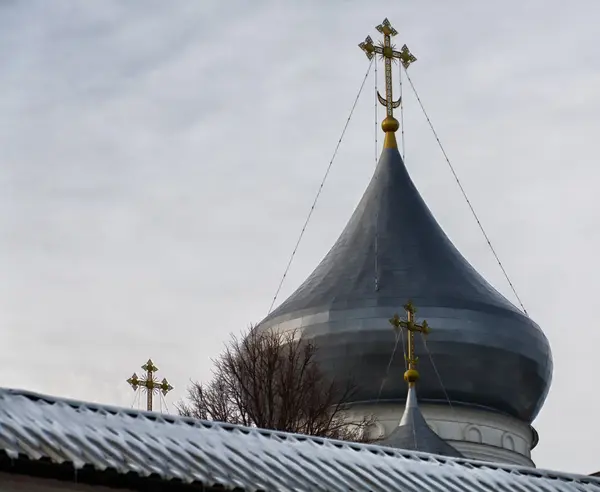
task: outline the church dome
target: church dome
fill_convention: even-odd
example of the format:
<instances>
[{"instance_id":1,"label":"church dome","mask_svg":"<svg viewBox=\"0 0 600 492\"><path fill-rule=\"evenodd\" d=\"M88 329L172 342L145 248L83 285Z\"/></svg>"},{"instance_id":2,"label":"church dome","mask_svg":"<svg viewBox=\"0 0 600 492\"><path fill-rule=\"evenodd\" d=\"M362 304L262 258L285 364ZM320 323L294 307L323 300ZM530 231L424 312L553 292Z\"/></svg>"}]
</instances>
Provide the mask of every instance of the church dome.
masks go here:
<instances>
[{"instance_id":1,"label":"church dome","mask_svg":"<svg viewBox=\"0 0 600 492\"><path fill-rule=\"evenodd\" d=\"M481 407L511 415L530 423L541 408L550 387L553 364L548 341L539 327L491 286L464 258L451 242L436 221L414 185L395 145L385 147L373 178L347 226L331 250L304 283L259 325L261 329L300 330L303 337L315 341L322 367L341 384L351 381L357 385L355 402L405 401L407 386L401 376L405 369L401 346L397 349L388 374L388 364L395 347L395 334L388 320L396 313L403 314L403 305L409 300L417 307L417 320L426 319L432 329L425 346L420 336L416 338L416 352L420 357L421 380L418 387L418 399L424 403L448 403Z\"/></svg>"}]
</instances>

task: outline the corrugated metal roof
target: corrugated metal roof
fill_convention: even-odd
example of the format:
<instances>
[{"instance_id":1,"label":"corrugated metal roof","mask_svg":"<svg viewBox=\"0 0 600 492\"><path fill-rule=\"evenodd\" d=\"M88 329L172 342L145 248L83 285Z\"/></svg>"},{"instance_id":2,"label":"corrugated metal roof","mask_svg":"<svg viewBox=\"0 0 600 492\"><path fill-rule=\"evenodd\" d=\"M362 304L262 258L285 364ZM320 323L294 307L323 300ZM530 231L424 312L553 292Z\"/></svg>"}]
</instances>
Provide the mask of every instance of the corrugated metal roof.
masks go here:
<instances>
[{"instance_id":1,"label":"corrugated metal roof","mask_svg":"<svg viewBox=\"0 0 600 492\"><path fill-rule=\"evenodd\" d=\"M255 429L71 401L12 390L0 389L0 448L13 458L24 457L34 460L47 459L55 463L72 463L77 469L87 465L100 471L113 470L122 474L132 473L142 476L158 475L164 480L177 479L206 486L221 485L227 489L297 491L450 491L541 492L600 491L600 480L596 478L555 473L522 467L498 465L457 458L449 458L370 445L363 445Z\"/></svg>"}]
</instances>

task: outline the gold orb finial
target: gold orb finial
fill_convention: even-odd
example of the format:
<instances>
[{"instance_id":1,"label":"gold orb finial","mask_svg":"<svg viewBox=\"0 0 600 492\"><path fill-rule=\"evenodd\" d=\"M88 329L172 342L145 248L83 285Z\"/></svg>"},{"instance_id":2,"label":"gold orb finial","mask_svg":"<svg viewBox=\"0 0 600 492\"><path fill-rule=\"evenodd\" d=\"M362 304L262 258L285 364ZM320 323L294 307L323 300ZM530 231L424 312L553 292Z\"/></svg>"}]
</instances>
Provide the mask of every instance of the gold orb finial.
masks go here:
<instances>
[{"instance_id":1,"label":"gold orb finial","mask_svg":"<svg viewBox=\"0 0 600 492\"><path fill-rule=\"evenodd\" d=\"M392 116L387 116L382 122L382 129L385 133L384 148L397 148L397 143L395 133L399 128L399 122Z\"/></svg>"},{"instance_id":2,"label":"gold orb finial","mask_svg":"<svg viewBox=\"0 0 600 492\"><path fill-rule=\"evenodd\" d=\"M415 369L409 369L405 371L404 376L405 381L410 384L414 384L415 383L419 380L420 376L419 372Z\"/></svg>"},{"instance_id":3,"label":"gold orb finial","mask_svg":"<svg viewBox=\"0 0 600 492\"><path fill-rule=\"evenodd\" d=\"M387 116L382 122L381 127L382 125L382 130L387 133L390 132L396 132L399 128L399 124L398 120L393 117Z\"/></svg>"}]
</instances>

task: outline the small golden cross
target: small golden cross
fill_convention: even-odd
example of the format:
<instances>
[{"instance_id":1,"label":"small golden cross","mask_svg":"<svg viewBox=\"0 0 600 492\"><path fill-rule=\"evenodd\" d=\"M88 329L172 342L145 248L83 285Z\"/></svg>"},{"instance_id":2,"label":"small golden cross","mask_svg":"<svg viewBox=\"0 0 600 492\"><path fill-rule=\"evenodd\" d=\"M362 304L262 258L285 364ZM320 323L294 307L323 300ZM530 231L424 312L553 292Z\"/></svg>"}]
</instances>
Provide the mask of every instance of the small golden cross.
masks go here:
<instances>
[{"instance_id":1,"label":"small golden cross","mask_svg":"<svg viewBox=\"0 0 600 492\"><path fill-rule=\"evenodd\" d=\"M393 115L393 109L399 107L401 101L401 97L396 101L393 100L392 80L392 72L391 67L392 61L399 60L406 70L416 59L410 52L406 44L400 51L395 50L395 46L391 44L391 37L398 34L386 18L376 29L383 34L384 40L376 46L369 35L359 46L365 53L370 61L378 53L385 61L386 98L384 98L377 92L379 102L386 107L387 115L382 124L383 131L386 133L385 147L397 147L393 133L398 130L399 124Z\"/></svg>"},{"instance_id":2,"label":"small golden cross","mask_svg":"<svg viewBox=\"0 0 600 492\"><path fill-rule=\"evenodd\" d=\"M417 324L414 317L416 310L411 301L402 307L404 307L407 317L406 321L400 319L397 313L388 321L393 325L396 330L403 328L407 330L408 334L408 353L404 355L408 363L408 368L404 376L406 381L412 386L419 380L419 374L416 367L419 358L415 356L414 333L417 332L427 335L430 331L429 325L425 319L421 324Z\"/></svg>"},{"instance_id":3,"label":"small golden cross","mask_svg":"<svg viewBox=\"0 0 600 492\"><path fill-rule=\"evenodd\" d=\"M147 394L147 410L152 412L153 400L153 396L155 393L162 392L164 396L173 389L165 377L161 382L154 376L158 369L150 358L148 361L141 367L146 373L140 378L134 373L127 381L132 387L134 391L141 387Z\"/></svg>"}]
</instances>

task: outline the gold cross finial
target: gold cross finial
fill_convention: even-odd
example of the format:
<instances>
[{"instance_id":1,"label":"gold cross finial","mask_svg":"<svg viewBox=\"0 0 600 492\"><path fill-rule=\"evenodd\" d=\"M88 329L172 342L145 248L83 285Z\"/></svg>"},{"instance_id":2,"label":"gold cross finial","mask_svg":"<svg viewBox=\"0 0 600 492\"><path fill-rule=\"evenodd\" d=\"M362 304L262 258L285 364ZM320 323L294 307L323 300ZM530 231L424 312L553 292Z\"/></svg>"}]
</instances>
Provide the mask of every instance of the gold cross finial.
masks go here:
<instances>
[{"instance_id":1,"label":"gold cross finial","mask_svg":"<svg viewBox=\"0 0 600 492\"><path fill-rule=\"evenodd\" d=\"M147 410L152 412L153 400L153 396L155 393L162 392L164 396L173 389L165 377L161 382L154 376L158 369L150 358L148 361L141 367L146 373L140 378L134 373L127 381L136 392L138 388L143 388L147 395Z\"/></svg>"},{"instance_id":2,"label":"gold cross finial","mask_svg":"<svg viewBox=\"0 0 600 492\"><path fill-rule=\"evenodd\" d=\"M385 61L386 98L384 98L377 92L379 102L386 107L386 117L382 123L382 128L385 134L384 148L397 148L395 133L399 129L399 124L393 115L393 109L399 107L401 102L401 97L396 101L393 100L392 86L392 74L391 67L392 61L400 60L406 70L411 63L415 62L416 58L410 52L406 45L399 51L395 51L395 46L391 44L391 38L399 33L392 27L387 17L376 29L383 34L384 40L377 45L373 45L373 41L369 35L359 46L365 53L370 61L378 53Z\"/></svg>"},{"instance_id":3,"label":"gold cross finial","mask_svg":"<svg viewBox=\"0 0 600 492\"><path fill-rule=\"evenodd\" d=\"M417 332L427 335L430 331L428 323L424 320L421 324L416 324L414 317L416 309L410 300L406 305L403 306L406 312L407 320L405 321L401 320L397 313L389 320L390 324L397 330L401 328L406 329L408 333L408 350L405 356L408 366L403 378L408 382L409 386L413 386L419 379L419 373L416 368L418 359L415 354L414 337L414 333Z\"/></svg>"}]
</instances>

